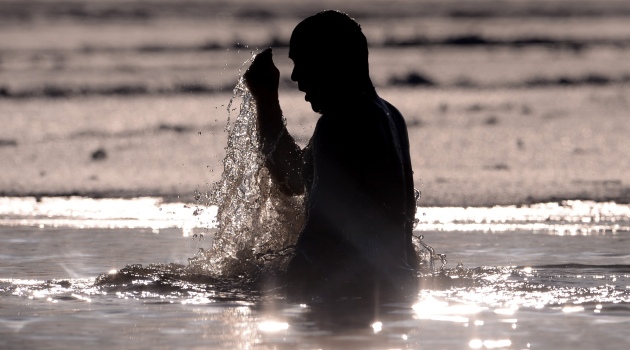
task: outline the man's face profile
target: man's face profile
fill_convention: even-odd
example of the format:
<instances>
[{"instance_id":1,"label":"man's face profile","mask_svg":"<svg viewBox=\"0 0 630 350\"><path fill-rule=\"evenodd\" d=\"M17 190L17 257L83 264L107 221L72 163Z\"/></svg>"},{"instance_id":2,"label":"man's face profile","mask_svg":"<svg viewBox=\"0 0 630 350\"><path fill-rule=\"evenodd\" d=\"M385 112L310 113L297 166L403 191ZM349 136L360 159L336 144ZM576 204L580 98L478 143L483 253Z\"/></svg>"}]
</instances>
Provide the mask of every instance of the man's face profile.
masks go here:
<instances>
[{"instance_id":1,"label":"man's face profile","mask_svg":"<svg viewBox=\"0 0 630 350\"><path fill-rule=\"evenodd\" d=\"M315 53L303 52L306 50L295 49L291 48L288 56L292 59L294 66L291 76L291 80L297 82L299 90L305 93L305 100L311 104L312 109L316 112L321 113L323 106L326 101L326 92L327 86L326 82L329 81L330 69L326 67L322 60L317 60Z\"/></svg>"},{"instance_id":2,"label":"man's face profile","mask_svg":"<svg viewBox=\"0 0 630 350\"><path fill-rule=\"evenodd\" d=\"M311 103L312 108L315 112L322 113L344 103L347 99L348 93L356 95L362 91L372 88L367 65L367 43L360 29L359 25L346 15L333 11L327 11L308 18L297 25L291 36L289 48L289 57L295 65L290 79L298 83L298 88L306 94L305 99Z\"/></svg>"}]
</instances>

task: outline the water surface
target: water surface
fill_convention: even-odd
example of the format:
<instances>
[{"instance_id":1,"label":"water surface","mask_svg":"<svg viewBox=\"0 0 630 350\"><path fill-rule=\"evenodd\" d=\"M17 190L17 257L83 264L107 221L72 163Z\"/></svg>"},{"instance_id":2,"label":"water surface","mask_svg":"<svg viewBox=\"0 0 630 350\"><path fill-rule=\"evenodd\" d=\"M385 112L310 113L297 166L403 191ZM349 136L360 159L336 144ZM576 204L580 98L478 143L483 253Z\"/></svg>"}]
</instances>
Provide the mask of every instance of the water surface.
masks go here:
<instances>
[{"instance_id":1,"label":"water surface","mask_svg":"<svg viewBox=\"0 0 630 350\"><path fill-rule=\"evenodd\" d=\"M145 348L288 349L345 348L364 349L475 348L524 349L613 349L624 348L630 339L627 329L630 324L630 211L627 205L576 201L519 207L468 208L419 208L416 232L439 253L445 253L449 261L444 271L423 275L418 281L422 289L413 300L377 305L370 301L353 300L293 303L272 287L249 289L237 280L188 275L185 270L189 258L212 245L212 207L206 207L203 215L194 215L197 206L181 203L166 203L157 198L117 199L53 198L1 198L0 211L0 348ZM96 279L103 273L107 283Z\"/></svg>"}]
</instances>

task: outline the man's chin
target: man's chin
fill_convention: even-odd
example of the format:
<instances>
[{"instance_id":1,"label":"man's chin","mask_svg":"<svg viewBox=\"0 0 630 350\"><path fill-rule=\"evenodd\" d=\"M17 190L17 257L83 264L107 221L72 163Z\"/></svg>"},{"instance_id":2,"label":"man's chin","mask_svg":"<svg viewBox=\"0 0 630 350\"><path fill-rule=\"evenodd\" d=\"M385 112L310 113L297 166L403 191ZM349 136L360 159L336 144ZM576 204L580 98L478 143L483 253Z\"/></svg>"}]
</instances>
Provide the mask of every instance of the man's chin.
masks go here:
<instances>
[{"instance_id":1,"label":"man's chin","mask_svg":"<svg viewBox=\"0 0 630 350\"><path fill-rule=\"evenodd\" d=\"M317 113L323 113L322 110L322 105L320 102L320 100L316 94L315 96L311 93L306 93L304 97L305 101L309 102L313 111Z\"/></svg>"},{"instance_id":2,"label":"man's chin","mask_svg":"<svg viewBox=\"0 0 630 350\"><path fill-rule=\"evenodd\" d=\"M316 102L312 101L309 101L310 104L313 111L317 113L322 113L322 109L320 105Z\"/></svg>"}]
</instances>

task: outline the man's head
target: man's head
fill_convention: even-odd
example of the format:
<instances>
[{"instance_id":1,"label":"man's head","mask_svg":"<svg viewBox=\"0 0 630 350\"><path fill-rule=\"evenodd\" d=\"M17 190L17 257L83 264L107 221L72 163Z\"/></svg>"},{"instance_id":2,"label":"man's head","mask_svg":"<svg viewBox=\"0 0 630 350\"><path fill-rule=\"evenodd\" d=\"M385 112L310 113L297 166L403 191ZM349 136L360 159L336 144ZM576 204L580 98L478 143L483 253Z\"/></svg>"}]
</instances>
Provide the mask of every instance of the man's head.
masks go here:
<instances>
[{"instance_id":1,"label":"man's head","mask_svg":"<svg viewBox=\"0 0 630 350\"><path fill-rule=\"evenodd\" d=\"M339 102L344 95L360 93L362 89L373 88L369 76L367 41L358 23L345 14L335 11L324 11L308 18L301 22L294 30L291 37L289 56L294 61L294 67L291 79L297 82L300 90L306 93L306 100L310 102L315 112L322 112L328 106Z\"/></svg>"}]
</instances>

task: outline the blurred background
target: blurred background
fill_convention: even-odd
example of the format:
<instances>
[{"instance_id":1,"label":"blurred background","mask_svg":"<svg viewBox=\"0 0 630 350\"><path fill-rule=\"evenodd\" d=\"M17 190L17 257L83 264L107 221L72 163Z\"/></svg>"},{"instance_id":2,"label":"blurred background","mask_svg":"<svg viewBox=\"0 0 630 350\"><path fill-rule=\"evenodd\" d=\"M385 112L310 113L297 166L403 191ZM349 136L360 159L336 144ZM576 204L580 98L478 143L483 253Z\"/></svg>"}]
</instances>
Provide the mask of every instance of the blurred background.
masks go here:
<instances>
[{"instance_id":1,"label":"blurred background","mask_svg":"<svg viewBox=\"0 0 630 350\"><path fill-rule=\"evenodd\" d=\"M204 191L221 175L229 100L244 62L260 50L271 46L282 75L281 100L291 133L303 144L309 139L317 118L289 78L292 67L287 55L290 32L302 19L325 9L339 9L359 21L370 43L371 75L381 96L395 104L405 115L409 127L416 186L422 190L422 205L480 205L522 203L568 198L627 201L630 197L630 114L630 2L623 0L469 0L235 1L195 0L0 0L0 195L60 195L119 196L158 195L191 199L195 190Z\"/></svg>"}]
</instances>

